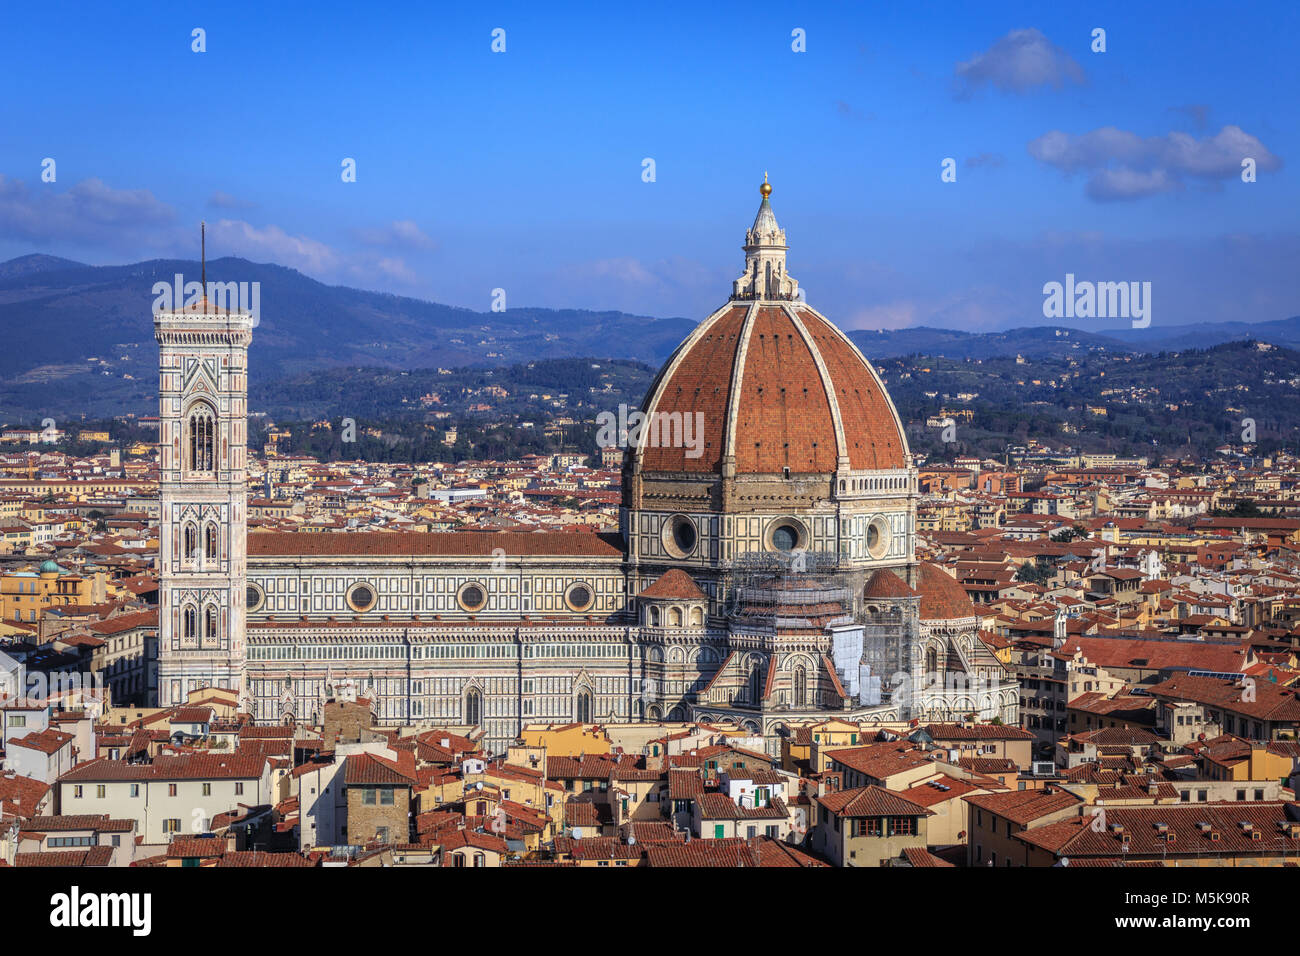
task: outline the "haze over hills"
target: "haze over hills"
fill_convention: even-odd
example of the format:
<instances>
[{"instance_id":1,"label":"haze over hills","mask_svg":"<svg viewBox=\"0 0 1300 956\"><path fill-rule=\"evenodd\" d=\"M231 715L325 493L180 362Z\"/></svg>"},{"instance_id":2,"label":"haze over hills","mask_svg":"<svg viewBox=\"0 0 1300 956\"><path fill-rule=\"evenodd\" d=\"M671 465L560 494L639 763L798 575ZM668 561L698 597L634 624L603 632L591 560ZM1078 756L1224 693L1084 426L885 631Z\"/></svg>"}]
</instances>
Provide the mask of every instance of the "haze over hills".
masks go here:
<instances>
[{"instance_id":1,"label":"haze over hills","mask_svg":"<svg viewBox=\"0 0 1300 956\"><path fill-rule=\"evenodd\" d=\"M635 359L657 368L703 316L660 318L622 313L512 306L505 312L481 312L405 297L323 284L291 268L224 257L207 263L208 281L260 282L261 316L251 357L254 391L260 377L284 379L314 370L349 366L394 369L508 365L538 359L590 356ZM151 315L154 282L172 282L178 272L189 282L200 276L198 261L156 260L117 266L92 266L38 253L0 263L0 323L6 346L0 353L0 419L17 420L36 415L152 414L156 400L156 358ZM1047 326L983 333L921 327L849 333L870 359L923 355L960 359L1022 355L1028 358L1063 358L1083 351L1154 352L1194 348L1254 338L1285 346L1300 346L1300 316L1278 321L1114 329L1093 331Z\"/></svg>"}]
</instances>

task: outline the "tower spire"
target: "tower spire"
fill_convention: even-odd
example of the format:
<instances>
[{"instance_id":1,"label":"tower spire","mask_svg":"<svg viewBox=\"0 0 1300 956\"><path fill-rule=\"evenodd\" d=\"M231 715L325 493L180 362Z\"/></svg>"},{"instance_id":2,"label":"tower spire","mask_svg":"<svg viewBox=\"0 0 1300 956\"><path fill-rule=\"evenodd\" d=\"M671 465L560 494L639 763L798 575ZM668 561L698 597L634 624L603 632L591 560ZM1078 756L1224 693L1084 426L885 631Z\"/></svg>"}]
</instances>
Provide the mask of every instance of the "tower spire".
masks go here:
<instances>
[{"instance_id":1,"label":"tower spire","mask_svg":"<svg viewBox=\"0 0 1300 956\"><path fill-rule=\"evenodd\" d=\"M732 299L763 299L790 300L797 297L797 281L789 277L785 270L786 246L785 233L779 226L769 200L772 190L766 170L759 189L762 200L752 227L747 232L743 249L746 254L745 274L733 283Z\"/></svg>"}]
</instances>

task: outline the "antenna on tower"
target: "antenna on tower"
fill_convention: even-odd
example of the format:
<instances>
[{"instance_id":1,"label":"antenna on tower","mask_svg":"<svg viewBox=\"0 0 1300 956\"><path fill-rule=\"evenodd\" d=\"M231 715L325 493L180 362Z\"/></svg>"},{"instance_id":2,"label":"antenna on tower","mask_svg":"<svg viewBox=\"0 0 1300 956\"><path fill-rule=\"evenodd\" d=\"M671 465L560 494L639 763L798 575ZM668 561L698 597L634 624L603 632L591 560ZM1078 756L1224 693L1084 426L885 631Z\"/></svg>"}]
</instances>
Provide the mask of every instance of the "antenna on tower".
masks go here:
<instances>
[{"instance_id":1,"label":"antenna on tower","mask_svg":"<svg viewBox=\"0 0 1300 956\"><path fill-rule=\"evenodd\" d=\"M206 266L205 243L205 221L201 221L201 275L202 297L205 315L207 310L206 285Z\"/></svg>"}]
</instances>

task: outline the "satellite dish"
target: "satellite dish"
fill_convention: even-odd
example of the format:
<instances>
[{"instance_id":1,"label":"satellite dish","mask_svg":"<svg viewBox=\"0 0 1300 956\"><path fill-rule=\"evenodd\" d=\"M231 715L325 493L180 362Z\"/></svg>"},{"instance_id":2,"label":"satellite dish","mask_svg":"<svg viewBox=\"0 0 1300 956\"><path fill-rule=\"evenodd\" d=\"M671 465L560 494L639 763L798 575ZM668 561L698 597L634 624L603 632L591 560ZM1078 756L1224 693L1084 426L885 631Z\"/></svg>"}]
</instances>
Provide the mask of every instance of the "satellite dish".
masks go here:
<instances>
[{"instance_id":1,"label":"satellite dish","mask_svg":"<svg viewBox=\"0 0 1300 956\"><path fill-rule=\"evenodd\" d=\"M1062 867L1067 867L1070 865L1070 861L1068 857L1062 857L1059 862L1058 865Z\"/></svg>"},{"instance_id":2,"label":"satellite dish","mask_svg":"<svg viewBox=\"0 0 1300 956\"><path fill-rule=\"evenodd\" d=\"M475 783L475 789L481 791L483 788L483 783L480 781Z\"/></svg>"}]
</instances>

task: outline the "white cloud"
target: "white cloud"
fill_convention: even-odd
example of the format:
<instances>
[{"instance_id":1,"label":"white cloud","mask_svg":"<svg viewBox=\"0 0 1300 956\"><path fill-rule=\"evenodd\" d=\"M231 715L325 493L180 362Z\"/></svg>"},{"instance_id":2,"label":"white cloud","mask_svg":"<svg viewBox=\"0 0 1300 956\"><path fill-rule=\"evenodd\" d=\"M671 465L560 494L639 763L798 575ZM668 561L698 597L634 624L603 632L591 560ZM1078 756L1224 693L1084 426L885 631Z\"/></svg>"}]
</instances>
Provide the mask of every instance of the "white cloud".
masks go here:
<instances>
[{"instance_id":1,"label":"white cloud","mask_svg":"<svg viewBox=\"0 0 1300 956\"><path fill-rule=\"evenodd\" d=\"M1012 31L998 40L987 50L957 65L955 69L959 95L969 95L987 83L1005 92L1022 93L1035 87L1048 86L1059 88L1068 82L1084 83L1084 69L1061 48L1053 43L1037 28L1026 28Z\"/></svg>"},{"instance_id":2,"label":"white cloud","mask_svg":"<svg viewBox=\"0 0 1300 956\"><path fill-rule=\"evenodd\" d=\"M1283 164L1258 138L1230 124L1211 137L1199 138L1181 131L1145 138L1109 125L1078 136L1055 129L1028 143L1028 151L1033 157L1068 174L1080 171L1091 171L1086 193L1096 200L1132 199L1182 188L1184 177L1223 181L1240 175L1244 158L1254 158L1258 171L1275 171Z\"/></svg>"},{"instance_id":3,"label":"white cloud","mask_svg":"<svg viewBox=\"0 0 1300 956\"><path fill-rule=\"evenodd\" d=\"M324 243L305 236L292 236L276 225L257 227L245 221L224 219L209 225L213 247L222 249L228 254L259 261L267 261L315 274L332 272L341 266L341 257L336 251Z\"/></svg>"},{"instance_id":4,"label":"white cloud","mask_svg":"<svg viewBox=\"0 0 1300 956\"><path fill-rule=\"evenodd\" d=\"M368 245L387 248L434 249L438 244L430 237L412 220L395 220L381 227L359 229L356 233L358 239Z\"/></svg>"},{"instance_id":5,"label":"white cloud","mask_svg":"<svg viewBox=\"0 0 1300 956\"><path fill-rule=\"evenodd\" d=\"M125 190L114 189L97 178L86 179L61 192L56 184L40 184L31 189L24 182L0 176L0 231L11 237L37 242L56 242L87 243L121 248L133 246L144 236L156 233L175 218L174 210L145 189Z\"/></svg>"}]
</instances>

